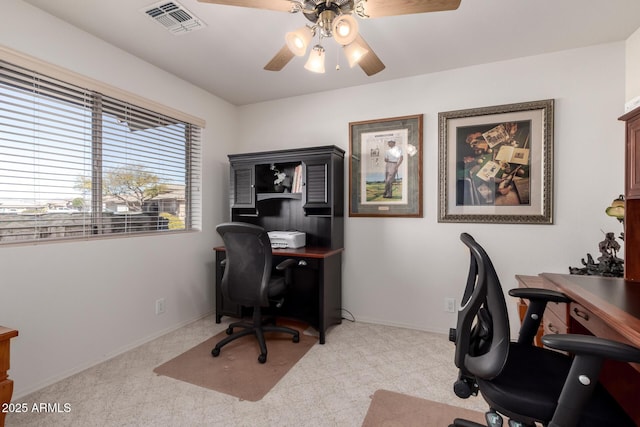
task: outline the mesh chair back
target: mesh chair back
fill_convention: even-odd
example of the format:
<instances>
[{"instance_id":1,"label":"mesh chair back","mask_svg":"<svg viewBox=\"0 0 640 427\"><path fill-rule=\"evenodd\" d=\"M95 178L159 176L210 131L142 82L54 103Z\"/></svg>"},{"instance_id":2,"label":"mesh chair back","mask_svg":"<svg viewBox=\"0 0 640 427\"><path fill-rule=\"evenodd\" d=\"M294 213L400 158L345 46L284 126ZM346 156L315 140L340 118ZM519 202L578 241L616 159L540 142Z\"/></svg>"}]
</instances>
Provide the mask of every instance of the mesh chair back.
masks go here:
<instances>
[{"instance_id":1,"label":"mesh chair back","mask_svg":"<svg viewBox=\"0 0 640 427\"><path fill-rule=\"evenodd\" d=\"M500 282L490 259L482 247L468 233L462 233L460 239L470 250L470 267L462 303L458 316L456 332L456 342L455 365L466 374L485 379L492 379L501 372L506 362L509 350L510 332L507 308Z\"/></svg>"},{"instance_id":2,"label":"mesh chair back","mask_svg":"<svg viewBox=\"0 0 640 427\"><path fill-rule=\"evenodd\" d=\"M268 285L271 274L272 262L271 244L267 232L261 227L251 224L236 222L219 224L216 229L224 241L226 253L226 263L221 285L223 297L234 303L246 306L268 306Z\"/></svg>"}]
</instances>

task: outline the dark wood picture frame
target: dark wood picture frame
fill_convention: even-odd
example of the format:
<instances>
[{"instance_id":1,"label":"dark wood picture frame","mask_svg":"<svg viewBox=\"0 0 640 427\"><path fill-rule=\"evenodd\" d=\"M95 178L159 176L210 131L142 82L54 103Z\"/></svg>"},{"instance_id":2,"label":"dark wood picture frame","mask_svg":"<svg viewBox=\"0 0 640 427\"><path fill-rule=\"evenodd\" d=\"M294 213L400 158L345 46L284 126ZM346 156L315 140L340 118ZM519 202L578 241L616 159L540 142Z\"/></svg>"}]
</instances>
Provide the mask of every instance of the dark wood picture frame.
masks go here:
<instances>
[{"instance_id":1,"label":"dark wood picture frame","mask_svg":"<svg viewBox=\"0 0 640 427\"><path fill-rule=\"evenodd\" d=\"M349 203L349 217L423 217L422 185L423 143L423 114L398 117L355 122L350 122Z\"/></svg>"},{"instance_id":2,"label":"dark wood picture frame","mask_svg":"<svg viewBox=\"0 0 640 427\"><path fill-rule=\"evenodd\" d=\"M544 100L453 111L439 113L439 171L440 181L438 222L553 224L553 153L554 99Z\"/></svg>"}]
</instances>

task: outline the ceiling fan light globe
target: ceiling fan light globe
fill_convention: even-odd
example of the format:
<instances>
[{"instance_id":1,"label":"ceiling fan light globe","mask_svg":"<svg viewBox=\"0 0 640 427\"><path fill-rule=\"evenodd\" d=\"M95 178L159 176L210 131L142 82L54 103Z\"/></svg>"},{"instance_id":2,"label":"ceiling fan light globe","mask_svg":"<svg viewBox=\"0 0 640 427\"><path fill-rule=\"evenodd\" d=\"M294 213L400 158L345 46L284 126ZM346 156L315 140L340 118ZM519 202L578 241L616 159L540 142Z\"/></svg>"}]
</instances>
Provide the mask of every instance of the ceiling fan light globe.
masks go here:
<instances>
[{"instance_id":1,"label":"ceiling fan light globe","mask_svg":"<svg viewBox=\"0 0 640 427\"><path fill-rule=\"evenodd\" d=\"M344 46L353 42L358 34L358 24L356 19L351 14L344 14L346 15L341 15L334 19L332 26L332 30L333 36L336 42Z\"/></svg>"},{"instance_id":2,"label":"ceiling fan light globe","mask_svg":"<svg viewBox=\"0 0 640 427\"><path fill-rule=\"evenodd\" d=\"M306 26L298 29L294 31L286 33L285 39L287 46L292 53L297 56L304 56L313 36L312 30Z\"/></svg>"},{"instance_id":3,"label":"ceiling fan light globe","mask_svg":"<svg viewBox=\"0 0 640 427\"><path fill-rule=\"evenodd\" d=\"M357 43L353 42L354 43L344 46L344 51L348 61L350 67L352 68L359 63L362 58L370 51Z\"/></svg>"},{"instance_id":4,"label":"ceiling fan light globe","mask_svg":"<svg viewBox=\"0 0 640 427\"><path fill-rule=\"evenodd\" d=\"M305 64L304 68L311 72L320 73L325 73L325 52L323 46L316 45L309 54L309 58Z\"/></svg>"}]
</instances>

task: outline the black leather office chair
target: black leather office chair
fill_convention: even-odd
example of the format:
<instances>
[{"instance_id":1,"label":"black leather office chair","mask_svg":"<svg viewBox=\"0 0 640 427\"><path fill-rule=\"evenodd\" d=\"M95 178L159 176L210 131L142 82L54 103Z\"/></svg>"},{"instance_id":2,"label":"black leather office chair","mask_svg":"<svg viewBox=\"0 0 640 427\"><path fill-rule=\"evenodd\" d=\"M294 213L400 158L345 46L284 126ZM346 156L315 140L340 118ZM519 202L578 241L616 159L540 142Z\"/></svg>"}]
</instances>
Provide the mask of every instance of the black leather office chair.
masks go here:
<instances>
[{"instance_id":1,"label":"black leather office chair","mask_svg":"<svg viewBox=\"0 0 640 427\"><path fill-rule=\"evenodd\" d=\"M572 357L550 350L532 346L532 341L538 328L547 301L568 302L568 298L561 293L543 289L512 289L509 295L531 299L518 342L511 342L507 308L500 282L490 259L484 250L469 234L463 233L459 238L470 249L471 259L469 273L456 328L449 336L456 343L455 362L460 371L460 378L453 387L457 395L464 398L480 392L491 408L486 414L487 426L502 426L501 414L510 419L509 426L533 426L535 422L551 427L569 427L636 426L597 380L604 359L613 359L628 362L640 362L640 349L620 343L585 335L545 335L542 339L545 346L572 353ZM481 425L457 418L451 426L468 427Z\"/></svg>"},{"instance_id":2,"label":"black leather office chair","mask_svg":"<svg viewBox=\"0 0 640 427\"><path fill-rule=\"evenodd\" d=\"M272 252L270 240L266 231L261 227L255 225L237 222L219 224L216 229L223 239L226 253L223 278L221 284L222 294L225 299L237 304L248 307L253 307L253 323L243 322L238 322L230 324L226 331L229 336L218 342L212 351L212 356L217 357L220 353L221 348L230 342L246 335L255 334L260 347L259 363L265 363L267 359L267 349L264 336L264 332L278 332L292 334L294 343L299 342L299 332L291 328L273 325L267 325L268 321L262 317L262 308L269 306L272 300L278 308L284 301L283 296L289 283L290 273L289 269L296 261L292 259L286 259L275 268L284 275L272 275ZM234 328L243 328L234 334ZM270 318L269 322L275 323L275 319Z\"/></svg>"}]
</instances>

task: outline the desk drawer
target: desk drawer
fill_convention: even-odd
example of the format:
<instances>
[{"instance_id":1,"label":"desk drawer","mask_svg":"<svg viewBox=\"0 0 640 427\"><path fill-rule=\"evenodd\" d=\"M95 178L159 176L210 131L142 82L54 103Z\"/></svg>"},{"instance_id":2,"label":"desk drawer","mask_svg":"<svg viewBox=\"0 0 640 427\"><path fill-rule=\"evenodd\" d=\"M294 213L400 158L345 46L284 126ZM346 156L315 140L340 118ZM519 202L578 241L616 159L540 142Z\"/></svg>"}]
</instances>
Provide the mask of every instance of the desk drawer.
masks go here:
<instances>
[{"instance_id":1,"label":"desk drawer","mask_svg":"<svg viewBox=\"0 0 640 427\"><path fill-rule=\"evenodd\" d=\"M544 315L545 317L550 314L554 316L556 321L554 322L558 325L563 323L566 333L566 328L569 323L569 318L568 307L566 303L549 302L547 305L546 310Z\"/></svg>"},{"instance_id":2,"label":"desk drawer","mask_svg":"<svg viewBox=\"0 0 640 427\"><path fill-rule=\"evenodd\" d=\"M568 326L565 320L560 318L556 315L554 311L548 310L544 315L543 320L544 334L566 334L568 331ZM566 305L564 304L562 305L565 306L565 311L562 312L566 315Z\"/></svg>"},{"instance_id":3,"label":"desk drawer","mask_svg":"<svg viewBox=\"0 0 640 427\"><path fill-rule=\"evenodd\" d=\"M570 302L570 315L573 320L576 321L585 328L592 334L599 337L613 340L629 344L629 341L616 331L604 321L582 305L575 302Z\"/></svg>"},{"instance_id":4,"label":"desk drawer","mask_svg":"<svg viewBox=\"0 0 640 427\"><path fill-rule=\"evenodd\" d=\"M563 319L561 319L556 315L554 311L546 310L543 317L543 321L541 326L543 329L543 335L562 334L566 334L569 330L567 322ZM565 309L564 313L566 317L566 304L561 304ZM553 349L552 350L565 354L567 353L559 350Z\"/></svg>"}]
</instances>

